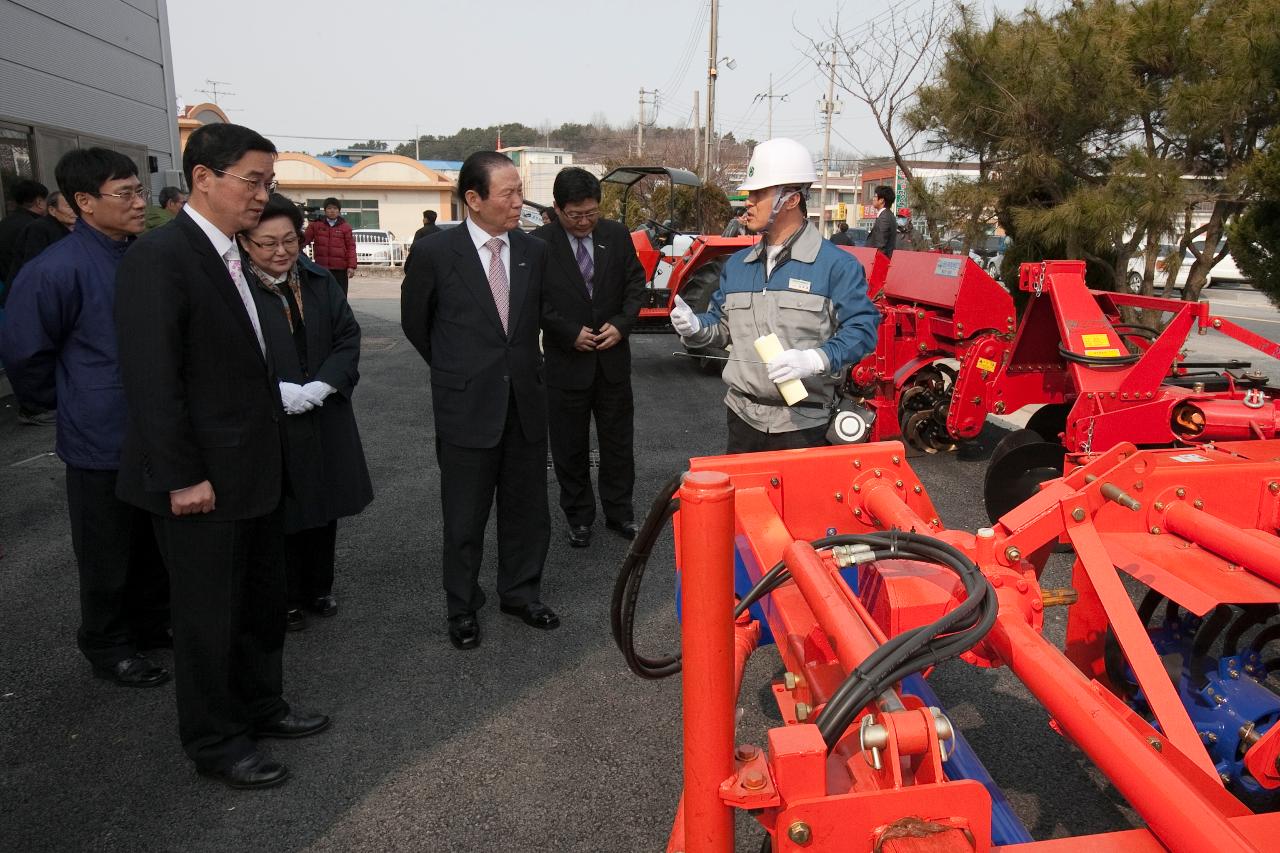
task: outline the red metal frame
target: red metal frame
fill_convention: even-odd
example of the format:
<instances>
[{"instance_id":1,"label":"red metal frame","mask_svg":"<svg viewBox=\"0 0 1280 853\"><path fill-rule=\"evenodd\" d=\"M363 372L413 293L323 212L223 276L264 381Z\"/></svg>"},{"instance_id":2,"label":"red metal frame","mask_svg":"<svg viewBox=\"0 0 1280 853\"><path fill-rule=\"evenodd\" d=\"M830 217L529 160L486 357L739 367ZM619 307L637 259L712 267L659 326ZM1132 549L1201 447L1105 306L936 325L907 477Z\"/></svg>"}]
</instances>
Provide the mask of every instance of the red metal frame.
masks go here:
<instances>
[{"instance_id":1,"label":"red metal frame","mask_svg":"<svg viewBox=\"0 0 1280 853\"><path fill-rule=\"evenodd\" d=\"M1224 444L1212 449L1139 451L1123 443L1089 461L976 535L944 528L898 443L695 459L681 494L677 548L682 572L686 774L685 808L667 850L733 850L731 807L750 809L773 836L775 851L991 850L991 798L978 782L947 780L942 756L950 725L898 690L880 695L829 754L812 720L848 672L889 636L933 621L964 594L945 572L909 561L865 564L856 596L843 581L830 553L816 554L807 541L830 535L905 526L951 543L975 559L1000 601L996 626L965 658L976 665L1008 665L1052 715L1056 728L1083 749L1141 815L1147 829L1014 846L1016 850L1270 850L1280 829L1280 814L1255 815L1225 790L1176 695L1119 575L1121 571L1200 614L1221 603L1280 602L1280 441ZM754 579L783 558L793 578L761 602L788 676L773 688L785 725L768 732L766 749L732 743L733 709L745 658L754 641L734 634L730 546ZM1037 579L1050 546L1064 536L1078 554L1066 649L1060 650L1039 635L1046 596ZM1113 633L1153 709L1159 732L1127 707L1105 684L1101 637ZM1245 762L1263 769L1280 751L1279 726L1251 746Z\"/></svg>"}]
</instances>

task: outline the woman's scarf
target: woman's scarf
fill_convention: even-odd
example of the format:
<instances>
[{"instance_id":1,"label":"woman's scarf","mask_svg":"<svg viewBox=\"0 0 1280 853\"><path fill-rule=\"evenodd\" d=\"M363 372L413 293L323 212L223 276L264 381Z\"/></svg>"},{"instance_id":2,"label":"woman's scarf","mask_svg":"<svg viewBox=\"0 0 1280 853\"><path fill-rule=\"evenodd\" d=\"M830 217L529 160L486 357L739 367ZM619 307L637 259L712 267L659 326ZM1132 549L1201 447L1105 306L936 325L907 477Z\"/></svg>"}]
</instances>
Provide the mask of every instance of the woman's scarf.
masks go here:
<instances>
[{"instance_id":1,"label":"woman's scarf","mask_svg":"<svg viewBox=\"0 0 1280 853\"><path fill-rule=\"evenodd\" d=\"M298 315L297 320L298 324L305 324L303 301L301 290L300 276L297 262L292 266L283 282L276 282L273 277L256 266L250 258L248 265L254 276L262 288L280 297L281 306L292 333L295 326L295 321L290 306L290 300L286 298L281 284L287 283L293 297L293 304L297 305Z\"/></svg>"}]
</instances>

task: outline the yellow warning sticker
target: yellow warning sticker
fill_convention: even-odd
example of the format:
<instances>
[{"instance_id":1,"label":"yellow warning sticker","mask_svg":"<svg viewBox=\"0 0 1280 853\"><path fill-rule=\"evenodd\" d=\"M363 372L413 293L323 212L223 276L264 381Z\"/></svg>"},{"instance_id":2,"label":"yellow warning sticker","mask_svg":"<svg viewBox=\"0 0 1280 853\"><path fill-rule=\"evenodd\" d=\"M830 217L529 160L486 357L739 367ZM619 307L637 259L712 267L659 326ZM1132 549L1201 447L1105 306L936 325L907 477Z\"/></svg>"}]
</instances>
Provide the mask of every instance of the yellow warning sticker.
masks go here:
<instances>
[{"instance_id":1,"label":"yellow warning sticker","mask_svg":"<svg viewBox=\"0 0 1280 853\"><path fill-rule=\"evenodd\" d=\"M1112 348L1104 348L1102 349L1086 349L1085 352L1086 356L1097 357L1120 357L1121 353L1118 349Z\"/></svg>"},{"instance_id":2,"label":"yellow warning sticker","mask_svg":"<svg viewBox=\"0 0 1280 853\"><path fill-rule=\"evenodd\" d=\"M986 372L992 372L996 369L997 365L995 361L990 359L979 357L977 361L978 370Z\"/></svg>"},{"instance_id":3,"label":"yellow warning sticker","mask_svg":"<svg viewBox=\"0 0 1280 853\"><path fill-rule=\"evenodd\" d=\"M1083 334L1082 339L1083 347L1107 347L1110 343L1109 337L1105 334Z\"/></svg>"}]
</instances>

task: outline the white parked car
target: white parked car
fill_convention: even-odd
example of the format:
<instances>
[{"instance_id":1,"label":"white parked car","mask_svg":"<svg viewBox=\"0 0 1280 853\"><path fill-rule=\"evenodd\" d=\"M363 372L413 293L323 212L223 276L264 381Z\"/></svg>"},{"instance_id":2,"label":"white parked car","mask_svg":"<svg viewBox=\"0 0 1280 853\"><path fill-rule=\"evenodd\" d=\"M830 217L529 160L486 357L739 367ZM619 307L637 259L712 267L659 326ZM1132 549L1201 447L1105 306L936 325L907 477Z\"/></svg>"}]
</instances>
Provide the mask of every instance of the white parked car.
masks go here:
<instances>
[{"instance_id":1,"label":"white parked car","mask_svg":"<svg viewBox=\"0 0 1280 853\"><path fill-rule=\"evenodd\" d=\"M1241 273L1229 251L1210 269L1205 286L1250 284L1250 279ZM1161 244L1158 249L1154 285L1156 292L1164 288L1168 277L1167 268L1170 259L1177 251L1176 244ZM1139 293L1145 267L1143 251L1141 248L1130 261L1127 279L1130 292ZM1176 292L1184 288L1195 260L1193 253L1189 247L1184 253L1173 286ZM1203 252L1204 244L1202 240L1193 242L1196 251ZM1223 243L1218 243L1220 252Z\"/></svg>"},{"instance_id":2,"label":"white parked car","mask_svg":"<svg viewBox=\"0 0 1280 853\"><path fill-rule=\"evenodd\" d=\"M403 244L397 241L393 232L383 229L354 229L353 234L356 247L357 260L359 264L372 264L394 266L403 264L406 249Z\"/></svg>"}]
</instances>

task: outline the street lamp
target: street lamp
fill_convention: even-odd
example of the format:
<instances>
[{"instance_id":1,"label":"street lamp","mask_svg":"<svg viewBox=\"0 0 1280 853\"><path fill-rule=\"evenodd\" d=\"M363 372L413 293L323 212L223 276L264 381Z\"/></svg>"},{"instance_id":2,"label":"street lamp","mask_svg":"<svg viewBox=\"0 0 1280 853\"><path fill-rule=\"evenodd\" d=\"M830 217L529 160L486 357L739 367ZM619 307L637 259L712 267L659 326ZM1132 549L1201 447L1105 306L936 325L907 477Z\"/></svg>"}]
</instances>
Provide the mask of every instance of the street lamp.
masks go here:
<instances>
[{"instance_id":1,"label":"street lamp","mask_svg":"<svg viewBox=\"0 0 1280 853\"><path fill-rule=\"evenodd\" d=\"M736 60L726 56L721 58L709 67L708 74L707 127L704 162L706 166L704 181L709 181L712 174L712 163L713 151L718 156L718 145L713 145L714 135L715 85L718 74L718 66L723 65L730 70L736 69Z\"/></svg>"}]
</instances>

